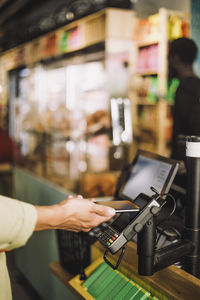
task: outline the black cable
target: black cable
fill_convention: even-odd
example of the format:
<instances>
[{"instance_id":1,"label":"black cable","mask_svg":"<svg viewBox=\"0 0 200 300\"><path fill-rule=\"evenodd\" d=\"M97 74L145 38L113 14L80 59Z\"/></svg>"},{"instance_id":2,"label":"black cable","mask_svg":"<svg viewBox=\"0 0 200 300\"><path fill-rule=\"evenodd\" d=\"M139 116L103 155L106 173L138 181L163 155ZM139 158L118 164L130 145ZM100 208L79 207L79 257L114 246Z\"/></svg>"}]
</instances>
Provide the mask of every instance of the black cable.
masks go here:
<instances>
[{"instance_id":1,"label":"black cable","mask_svg":"<svg viewBox=\"0 0 200 300\"><path fill-rule=\"evenodd\" d=\"M169 216L168 217L168 218L173 215L173 214L175 211L177 206L175 198L170 194L167 194L167 196L168 196L173 200L174 204L174 206Z\"/></svg>"},{"instance_id":2,"label":"black cable","mask_svg":"<svg viewBox=\"0 0 200 300\"><path fill-rule=\"evenodd\" d=\"M171 194L163 193L164 194L160 194L161 199L163 196L169 196L173 201L174 205L172 210L168 216L163 220L159 223L156 225L158 226L165 221L170 217L172 216L176 209L176 200L175 199Z\"/></svg>"},{"instance_id":3,"label":"black cable","mask_svg":"<svg viewBox=\"0 0 200 300\"><path fill-rule=\"evenodd\" d=\"M174 206L172 211L169 216L169 217L173 214L175 210L177 205L176 204L176 200L175 199L171 194L167 193L160 194L152 185L150 188L156 195L157 196L159 196L161 198L165 196L169 196L174 202Z\"/></svg>"},{"instance_id":4,"label":"black cable","mask_svg":"<svg viewBox=\"0 0 200 300\"><path fill-rule=\"evenodd\" d=\"M159 193L154 187L151 187L151 189L155 194L157 196L161 198L166 196L167 197L171 197L169 198L173 200L173 205L174 203L172 210L168 216L163 220L159 223L156 225L158 226L162 223L164 222L171 217L174 213L176 209L176 207L177 207L175 198L170 194L166 193L160 194ZM170 228L175 231L179 238L181 238L181 236L180 232L176 229L170 226L171 227L168 227L169 229ZM161 233L162 234L161 232L157 238L156 243L156 248L161 237ZM166 201L162 204L164 205L166 202ZM167 227L165 228L166 229L168 228ZM163 231L164 233L164 230Z\"/></svg>"},{"instance_id":5,"label":"black cable","mask_svg":"<svg viewBox=\"0 0 200 300\"><path fill-rule=\"evenodd\" d=\"M172 210L168 216L158 224L156 225L158 226L163 223L171 217L174 213L176 209L176 207L177 207L175 198L170 194L166 194L166 193L162 195L165 196L165 195L169 197L171 198L169 199L172 199L174 204ZM162 233L160 233L159 238L158 236L156 243L156 247L158 244L158 242L162 234L163 232L163 235L166 229L170 229L176 233L178 238L181 239L182 237L181 233L175 228L169 225L167 226L166 226L162 229Z\"/></svg>"}]
</instances>

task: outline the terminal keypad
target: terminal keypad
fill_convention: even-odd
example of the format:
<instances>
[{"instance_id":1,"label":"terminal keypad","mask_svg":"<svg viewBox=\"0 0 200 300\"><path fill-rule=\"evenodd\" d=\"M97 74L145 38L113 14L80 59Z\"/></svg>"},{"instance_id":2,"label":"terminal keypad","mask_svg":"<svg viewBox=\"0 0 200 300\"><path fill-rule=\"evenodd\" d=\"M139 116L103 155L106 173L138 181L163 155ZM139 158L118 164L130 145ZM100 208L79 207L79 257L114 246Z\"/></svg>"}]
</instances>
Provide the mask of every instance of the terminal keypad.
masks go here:
<instances>
[{"instance_id":1,"label":"terminal keypad","mask_svg":"<svg viewBox=\"0 0 200 300\"><path fill-rule=\"evenodd\" d=\"M102 244L107 247L111 246L114 241L119 237L119 234L111 228L110 227L108 228L104 231L102 235L100 235L99 239Z\"/></svg>"}]
</instances>

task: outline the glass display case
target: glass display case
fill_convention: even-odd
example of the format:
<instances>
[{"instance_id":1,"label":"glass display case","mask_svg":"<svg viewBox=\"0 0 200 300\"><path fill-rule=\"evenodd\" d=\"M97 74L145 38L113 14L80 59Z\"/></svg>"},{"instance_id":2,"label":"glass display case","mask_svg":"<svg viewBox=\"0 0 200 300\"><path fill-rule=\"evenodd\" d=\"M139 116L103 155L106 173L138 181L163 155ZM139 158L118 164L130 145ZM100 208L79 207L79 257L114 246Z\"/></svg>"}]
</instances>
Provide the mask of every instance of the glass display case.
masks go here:
<instances>
[{"instance_id":1,"label":"glass display case","mask_svg":"<svg viewBox=\"0 0 200 300\"><path fill-rule=\"evenodd\" d=\"M129 161L129 148L132 142L132 123L130 109L130 102L127 94L129 71L128 64L132 42L130 27L133 17L132 12L119 9L108 9L71 24L60 30L56 30L56 40L54 40L54 47L48 44L51 34L28 45L24 45L23 57L18 55L20 50L13 53L14 59L9 67L8 77L9 85L9 130L10 134L17 144L21 154L20 164L39 175L45 176L60 185L75 192L80 192L86 197L112 195L115 187L118 175L123 166ZM72 32L74 28L78 28L77 34L81 43L71 48L73 39L68 35L68 41L66 50L61 47L63 34ZM31 49L38 47L42 50L37 52L39 56L35 57ZM119 30L121 23L124 23L123 30Z\"/></svg>"},{"instance_id":2,"label":"glass display case","mask_svg":"<svg viewBox=\"0 0 200 300\"><path fill-rule=\"evenodd\" d=\"M115 186L118 174L127 159L127 151L123 151L132 141L130 104L128 99L110 99L107 87L105 64L103 60L96 60L74 65L69 59L58 65L38 65L34 68L24 68L10 72L9 76L10 88L10 133L18 145L21 155L20 163L24 166L40 175L44 176L63 186L76 192L80 192L87 196L109 195ZM107 188L105 188L105 178L107 182Z\"/></svg>"}]
</instances>

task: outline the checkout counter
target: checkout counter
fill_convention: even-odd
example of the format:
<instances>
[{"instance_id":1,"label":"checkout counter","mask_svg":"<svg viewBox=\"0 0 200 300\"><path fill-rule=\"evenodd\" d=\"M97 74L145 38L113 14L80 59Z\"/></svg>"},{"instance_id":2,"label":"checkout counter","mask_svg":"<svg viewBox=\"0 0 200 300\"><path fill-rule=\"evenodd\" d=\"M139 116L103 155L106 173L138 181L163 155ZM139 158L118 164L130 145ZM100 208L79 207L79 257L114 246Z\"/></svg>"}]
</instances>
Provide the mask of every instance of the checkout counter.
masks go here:
<instances>
[{"instance_id":1,"label":"checkout counter","mask_svg":"<svg viewBox=\"0 0 200 300\"><path fill-rule=\"evenodd\" d=\"M181 300L188 299L200 299L200 280L196 277L190 274L195 270L190 269L191 272L187 272L174 265L169 266L148 276L138 274L138 255L135 243L131 240L126 246L126 251L121 262L118 269L114 270L103 261L104 248L99 242L95 242L91 247L91 263L86 269L86 273L87 279L80 280L80 275L73 275L68 271L62 267L59 261L58 244L54 230L47 232L41 232L34 234L28 244L21 249L17 250L17 266L31 283L43 299L108 299L103 293L108 293L108 287L112 290L115 288L115 279L125 281L130 289L137 289L138 297L129 299L159 299L163 300L177 299ZM22 169L14 168L14 180L16 191L16 197L21 200L40 205L46 205L61 201L72 192L61 189L46 180L41 179ZM186 233L194 231L190 239L193 245L197 237L196 230L191 222L196 221L196 215L197 211L193 209L194 216L192 221L186 219ZM91 287L93 282L95 285L95 277L98 273L99 268L107 268L109 277L96 284L97 290ZM194 254L198 254L199 248L196 246L191 248L193 252L192 255L188 255L188 250L186 256L189 266L194 259ZM198 175L199 162L194 162L194 157L190 156L191 172L195 167L195 171ZM191 185L191 195L197 187ZM112 264L115 264L115 255L111 259ZM126 189L122 189L123 194ZM134 165L137 161L138 160L134 160ZM101 286L105 288L102 291ZM129 291L127 289L127 296ZM190 152L192 151L190 146Z\"/></svg>"},{"instance_id":2,"label":"checkout counter","mask_svg":"<svg viewBox=\"0 0 200 300\"><path fill-rule=\"evenodd\" d=\"M138 262L136 246L135 242L130 242L127 247L123 260L117 271L111 270L117 274L120 274L122 278L126 278L125 280L130 280L137 286L139 290L143 290L144 297L139 299L152 299L168 300L175 299L179 300L194 299L200 299L200 280L175 266L171 266L159 271L152 276L144 276L138 275ZM87 287L83 286L85 281L81 281L79 275L73 277L57 262L52 262L50 265L50 269L59 280L65 284L66 288L71 290L78 299L95 299L88 291ZM103 262L103 257L104 249L98 241L92 248L93 263L88 267L86 269L86 274L88 278L86 282ZM111 282L108 283L112 291L118 287L116 285L113 289ZM120 298L124 300L128 298ZM110 299L109 297L103 299ZM96 299L102 299L101 297ZM106 285L105 288L105 293L106 291Z\"/></svg>"}]
</instances>

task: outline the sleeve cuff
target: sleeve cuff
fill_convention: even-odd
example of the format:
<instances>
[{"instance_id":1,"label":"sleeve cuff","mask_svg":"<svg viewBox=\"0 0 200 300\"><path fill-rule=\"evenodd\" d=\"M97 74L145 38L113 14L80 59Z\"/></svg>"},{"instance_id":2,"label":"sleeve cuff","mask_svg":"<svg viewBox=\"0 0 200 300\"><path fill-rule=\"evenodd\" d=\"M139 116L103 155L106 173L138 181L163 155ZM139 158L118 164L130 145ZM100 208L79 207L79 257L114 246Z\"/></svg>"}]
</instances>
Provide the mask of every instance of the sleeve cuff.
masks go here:
<instances>
[{"instance_id":1,"label":"sleeve cuff","mask_svg":"<svg viewBox=\"0 0 200 300\"><path fill-rule=\"evenodd\" d=\"M0 237L0 250L9 250L25 245L28 240L34 231L37 220L37 213L36 209L34 205L13 199L2 196L0 196L0 210L1 208L0 215L0 223L2 230Z\"/></svg>"},{"instance_id":2,"label":"sleeve cuff","mask_svg":"<svg viewBox=\"0 0 200 300\"><path fill-rule=\"evenodd\" d=\"M33 205L19 201L22 209L23 221L21 225L21 229L19 231L18 235L16 236L15 247L24 246L32 234L34 230L36 224L37 218L37 213L36 209Z\"/></svg>"}]
</instances>

